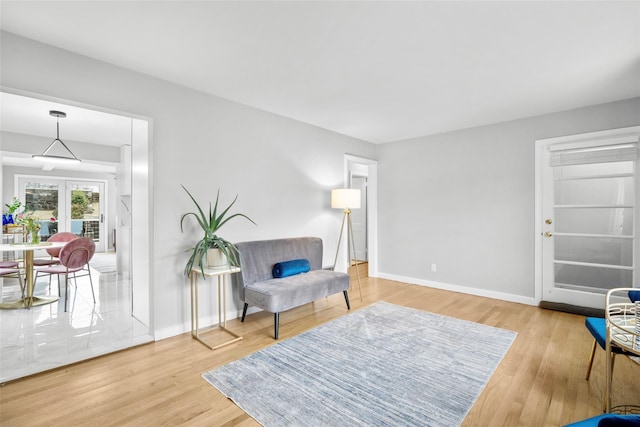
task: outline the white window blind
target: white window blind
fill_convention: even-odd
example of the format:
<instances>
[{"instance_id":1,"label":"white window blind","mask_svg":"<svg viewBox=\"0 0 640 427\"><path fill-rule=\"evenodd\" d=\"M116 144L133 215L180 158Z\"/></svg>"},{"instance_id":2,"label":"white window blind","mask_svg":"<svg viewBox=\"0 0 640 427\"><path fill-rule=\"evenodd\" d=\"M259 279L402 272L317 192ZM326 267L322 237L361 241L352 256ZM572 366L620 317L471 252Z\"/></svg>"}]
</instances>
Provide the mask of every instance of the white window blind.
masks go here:
<instances>
[{"instance_id":1,"label":"white window blind","mask_svg":"<svg viewBox=\"0 0 640 427\"><path fill-rule=\"evenodd\" d=\"M636 160L638 157L638 142L636 137L634 142L630 142L621 144L598 146L583 148L560 149L550 152L550 166L554 167L559 166L600 163L614 162Z\"/></svg>"}]
</instances>

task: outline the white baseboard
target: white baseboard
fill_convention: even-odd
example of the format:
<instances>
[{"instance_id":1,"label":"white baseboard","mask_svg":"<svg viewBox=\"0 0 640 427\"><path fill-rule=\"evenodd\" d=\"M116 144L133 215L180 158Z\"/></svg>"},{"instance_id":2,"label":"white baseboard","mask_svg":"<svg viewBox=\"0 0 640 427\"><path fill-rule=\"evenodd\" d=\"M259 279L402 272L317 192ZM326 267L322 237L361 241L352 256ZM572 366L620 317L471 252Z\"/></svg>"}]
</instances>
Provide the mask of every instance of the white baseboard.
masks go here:
<instances>
[{"instance_id":1,"label":"white baseboard","mask_svg":"<svg viewBox=\"0 0 640 427\"><path fill-rule=\"evenodd\" d=\"M385 279L391 280L439 289L457 292L512 302L535 306L538 306L539 302L535 298L489 290L456 285L451 284L395 275L383 273L378 273L378 277Z\"/></svg>"}]
</instances>

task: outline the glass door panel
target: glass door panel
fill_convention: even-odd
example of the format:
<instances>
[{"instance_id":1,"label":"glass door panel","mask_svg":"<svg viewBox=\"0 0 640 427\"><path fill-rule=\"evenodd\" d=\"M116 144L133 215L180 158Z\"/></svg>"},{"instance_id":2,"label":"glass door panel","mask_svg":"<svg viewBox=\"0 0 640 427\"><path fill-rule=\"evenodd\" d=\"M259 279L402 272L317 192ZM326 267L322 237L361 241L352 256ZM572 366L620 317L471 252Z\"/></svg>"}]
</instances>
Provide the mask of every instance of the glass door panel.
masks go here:
<instances>
[{"instance_id":1,"label":"glass door panel","mask_svg":"<svg viewBox=\"0 0 640 427\"><path fill-rule=\"evenodd\" d=\"M70 219L69 224L69 230L75 234L93 239L96 244L96 252L104 252L104 184L97 182L82 182L68 181L66 186L67 190L67 198L69 202Z\"/></svg>"},{"instance_id":2,"label":"glass door panel","mask_svg":"<svg viewBox=\"0 0 640 427\"><path fill-rule=\"evenodd\" d=\"M629 204L633 203L633 176L624 176L622 177L615 177L557 180L555 189L556 195L556 204L561 205L606 205Z\"/></svg>"},{"instance_id":3,"label":"glass door panel","mask_svg":"<svg viewBox=\"0 0 640 427\"><path fill-rule=\"evenodd\" d=\"M631 237L633 234L633 208L575 208L571 209L555 209L555 226L556 232L565 233L583 233L606 234L620 236L627 236Z\"/></svg>"},{"instance_id":4,"label":"glass door panel","mask_svg":"<svg viewBox=\"0 0 640 427\"><path fill-rule=\"evenodd\" d=\"M562 288L601 293L610 289L621 287L630 287L633 279L633 270L629 269L617 269L584 265L572 265L555 263L554 267L555 271L555 287Z\"/></svg>"},{"instance_id":5,"label":"glass door panel","mask_svg":"<svg viewBox=\"0 0 640 427\"><path fill-rule=\"evenodd\" d=\"M40 220L41 226L39 233L41 241L45 241L52 235L58 232L58 224L60 195L58 183L50 183L34 182L25 182L24 189L24 195L25 205L30 213Z\"/></svg>"},{"instance_id":6,"label":"glass door panel","mask_svg":"<svg viewBox=\"0 0 640 427\"><path fill-rule=\"evenodd\" d=\"M633 266L633 240L631 239L600 237L580 236L564 236L556 234L555 247L555 255L556 261L564 261L583 262L597 264L604 264L614 266L625 266L629 267Z\"/></svg>"}]
</instances>

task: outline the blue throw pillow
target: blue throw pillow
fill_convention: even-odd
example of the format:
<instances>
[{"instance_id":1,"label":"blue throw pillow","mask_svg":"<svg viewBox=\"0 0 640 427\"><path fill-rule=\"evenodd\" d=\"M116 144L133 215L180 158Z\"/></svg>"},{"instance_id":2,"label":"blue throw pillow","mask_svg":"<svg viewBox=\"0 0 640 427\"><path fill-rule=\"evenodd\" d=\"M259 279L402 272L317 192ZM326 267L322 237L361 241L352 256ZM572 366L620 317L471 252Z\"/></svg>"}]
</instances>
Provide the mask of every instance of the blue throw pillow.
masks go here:
<instances>
[{"instance_id":1,"label":"blue throw pillow","mask_svg":"<svg viewBox=\"0 0 640 427\"><path fill-rule=\"evenodd\" d=\"M628 293L629 299L633 302L635 302L640 301L640 290L636 291L629 291Z\"/></svg>"},{"instance_id":2,"label":"blue throw pillow","mask_svg":"<svg viewBox=\"0 0 640 427\"><path fill-rule=\"evenodd\" d=\"M306 259L298 259L276 263L273 267L272 274L274 278L281 278L303 273L310 271L310 262Z\"/></svg>"}]
</instances>

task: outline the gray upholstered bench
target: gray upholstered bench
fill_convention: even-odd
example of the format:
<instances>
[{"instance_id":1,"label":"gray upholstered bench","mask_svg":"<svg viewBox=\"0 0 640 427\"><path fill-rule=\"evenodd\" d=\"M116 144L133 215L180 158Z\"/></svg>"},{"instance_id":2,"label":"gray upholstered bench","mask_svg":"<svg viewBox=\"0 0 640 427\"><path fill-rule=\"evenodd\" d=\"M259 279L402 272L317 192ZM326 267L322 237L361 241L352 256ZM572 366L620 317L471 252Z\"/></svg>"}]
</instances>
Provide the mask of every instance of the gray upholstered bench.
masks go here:
<instances>
[{"instance_id":1,"label":"gray upholstered bench","mask_svg":"<svg viewBox=\"0 0 640 427\"><path fill-rule=\"evenodd\" d=\"M323 247L321 238L302 237L271 240L255 241L237 243L241 273L236 276L240 299L245 303L241 321L244 322L248 306L255 306L274 314L274 337L278 340L279 313L342 291L348 308L350 309L348 294L350 279L349 274L328 270L322 268ZM272 271L275 264L297 259L304 259L309 261L311 271L282 278L274 278Z\"/></svg>"}]
</instances>

